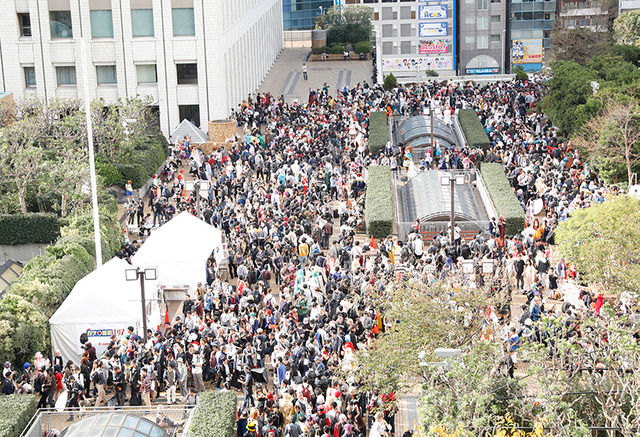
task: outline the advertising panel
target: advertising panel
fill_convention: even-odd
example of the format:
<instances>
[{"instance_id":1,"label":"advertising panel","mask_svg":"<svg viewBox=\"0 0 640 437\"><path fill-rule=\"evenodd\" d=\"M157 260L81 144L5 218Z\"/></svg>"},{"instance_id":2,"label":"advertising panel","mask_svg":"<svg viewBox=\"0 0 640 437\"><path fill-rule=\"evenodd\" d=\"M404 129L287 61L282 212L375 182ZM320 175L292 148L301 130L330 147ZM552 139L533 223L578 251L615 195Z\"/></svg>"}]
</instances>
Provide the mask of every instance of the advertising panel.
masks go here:
<instances>
[{"instance_id":1,"label":"advertising panel","mask_svg":"<svg viewBox=\"0 0 640 437\"><path fill-rule=\"evenodd\" d=\"M125 323L119 323L114 325L104 324L97 326L90 326L83 324L76 324L76 339L79 339L81 334L86 333L88 337L88 341L95 347L97 356L101 356L107 349L111 341L111 336L121 337L127 333L127 327L132 324L135 328L135 323L123 324ZM78 355L82 355L84 351L81 347L80 341L76 341L76 352Z\"/></svg>"},{"instance_id":2,"label":"advertising panel","mask_svg":"<svg viewBox=\"0 0 640 437\"><path fill-rule=\"evenodd\" d=\"M448 36L448 23L444 22L428 23L430 22L425 23L421 22L419 25L419 37L443 37Z\"/></svg>"},{"instance_id":3,"label":"advertising panel","mask_svg":"<svg viewBox=\"0 0 640 437\"><path fill-rule=\"evenodd\" d=\"M517 39L512 41L512 58L514 64L542 63L543 39Z\"/></svg>"},{"instance_id":4,"label":"advertising panel","mask_svg":"<svg viewBox=\"0 0 640 437\"><path fill-rule=\"evenodd\" d=\"M448 41L441 39L436 39L432 40L420 40L419 45L419 54L435 54L448 53Z\"/></svg>"},{"instance_id":5,"label":"advertising panel","mask_svg":"<svg viewBox=\"0 0 640 437\"><path fill-rule=\"evenodd\" d=\"M426 56L428 57L412 58L382 58L382 67L384 71L422 71L430 69L433 70L449 70L453 69L453 58L450 56Z\"/></svg>"},{"instance_id":6,"label":"advertising panel","mask_svg":"<svg viewBox=\"0 0 640 437\"><path fill-rule=\"evenodd\" d=\"M448 9L446 5L419 5L419 20L436 19L448 19Z\"/></svg>"},{"instance_id":7,"label":"advertising panel","mask_svg":"<svg viewBox=\"0 0 640 437\"><path fill-rule=\"evenodd\" d=\"M492 67L488 68L467 68L466 70L466 74L496 74L500 73L500 68L498 67Z\"/></svg>"}]
</instances>

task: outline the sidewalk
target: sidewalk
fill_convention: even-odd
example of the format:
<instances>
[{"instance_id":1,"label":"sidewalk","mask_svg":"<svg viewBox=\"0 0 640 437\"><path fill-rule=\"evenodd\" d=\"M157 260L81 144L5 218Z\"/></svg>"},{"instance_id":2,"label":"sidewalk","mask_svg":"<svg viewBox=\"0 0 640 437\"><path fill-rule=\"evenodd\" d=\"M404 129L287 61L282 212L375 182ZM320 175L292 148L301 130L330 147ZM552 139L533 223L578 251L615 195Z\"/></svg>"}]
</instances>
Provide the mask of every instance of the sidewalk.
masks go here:
<instances>
[{"instance_id":1,"label":"sidewalk","mask_svg":"<svg viewBox=\"0 0 640 437\"><path fill-rule=\"evenodd\" d=\"M310 48L286 48L280 54L276 62L259 88L258 93L264 93L269 92L276 97L282 95L289 104L295 99L302 101L307 101L310 88L319 89L326 83L332 96L336 94L336 89L341 89L345 84L350 88L359 83L367 82L371 85L372 65L371 60L361 61L357 60L345 61L324 61L308 62L307 58L310 53ZM308 72L308 80L303 80L302 65L306 62Z\"/></svg>"}]
</instances>

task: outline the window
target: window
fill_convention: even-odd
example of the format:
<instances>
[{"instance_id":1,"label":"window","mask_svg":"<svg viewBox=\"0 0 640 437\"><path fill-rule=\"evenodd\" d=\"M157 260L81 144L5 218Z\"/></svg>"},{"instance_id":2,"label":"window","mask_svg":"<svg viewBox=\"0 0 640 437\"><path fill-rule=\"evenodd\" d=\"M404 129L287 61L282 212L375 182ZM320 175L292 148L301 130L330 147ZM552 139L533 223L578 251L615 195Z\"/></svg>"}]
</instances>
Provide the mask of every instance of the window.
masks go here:
<instances>
[{"instance_id":1,"label":"window","mask_svg":"<svg viewBox=\"0 0 640 437\"><path fill-rule=\"evenodd\" d=\"M113 38L114 34L113 33L112 14L112 10L91 10L90 12L91 28L92 38Z\"/></svg>"},{"instance_id":2,"label":"window","mask_svg":"<svg viewBox=\"0 0 640 437\"><path fill-rule=\"evenodd\" d=\"M501 18L500 15L492 15L491 18L491 23L499 23L501 22Z\"/></svg>"},{"instance_id":3,"label":"window","mask_svg":"<svg viewBox=\"0 0 640 437\"><path fill-rule=\"evenodd\" d=\"M34 66L30 66L28 67L24 67L23 70L24 70L25 84L26 87L31 87L36 86L36 81L35 68Z\"/></svg>"},{"instance_id":4,"label":"window","mask_svg":"<svg viewBox=\"0 0 640 437\"><path fill-rule=\"evenodd\" d=\"M477 5L478 5L477 9L480 10L487 10L488 8L488 0L478 0Z\"/></svg>"},{"instance_id":5,"label":"window","mask_svg":"<svg viewBox=\"0 0 640 437\"><path fill-rule=\"evenodd\" d=\"M487 16L479 16L477 22L477 29L480 30L484 30L488 29L488 21L489 21Z\"/></svg>"},{"instance_id":6,"label":"window","mask_svg":"<svg viewBox=\"0 0 640 437\"><path fill-rule=\"evenodd\" d=\"M99 84L117 84L117 80L116 65L106 65L104 66L96 66L97 82Z\"/></svg>"},{"instance_id":7,"label":"window","mask_svg":"<svg viewBox=\"0 0 640 437\"><path fill-rule=\"evenodd\" d=\"M469 25L474 24L475 24L475 17L473 16L466 16L465 19L465 24Z\"/></svg>"},{"instance_id":8,"label":"window","mask_svg":"<svg viewBox=\"0 0 640 437\"><path fill-rule=\"evenodd\" d=\"M179 105L179 111L180 121L185 119L191 122L196 126L200 126L199 105Z\"/></svg>"},{"instance_id":9,"label":"window","mask_svg":"<svg viewBox=\"0 0 640 437\"><path fill-rule=\"evenodd\" d=\"M68 10L64 11L51 11L49 12L51 36L52 39L71 38L73 37L72 23L71 18L71 12Z\"/></svg>"},{"instance_id":10,"label":"window","mask_svg":"<svg viewBox=\"0 0 640 437\"><path fill-rule=\"evenodd\" d=\"M57 84L58 86L67 85L77 85L76 71L75 66L62 66L60 67L56 67Z\"/></svg>"},{"instance_id":11,"label":"window","mask_svg":"<svg viewBox=\"0 0 640 437\"><path fill-rule=\"evenodd\" d=\"M391 42L383 42L382 45L383 55L387 55L394 54L393 45L393 43Z\"/></svg>"},{"instance_id":12,"label":"window","mask_svg":"<svg viewBox=\"0 0 640 437\"><path fill-rule=\"evenodd\" d=\"M488 47L488 36L486 35L478 35L476 40L478 49L487 49Z\"/></svg>"},{"instance_id":13,"label":"window","mask_svg":"<svg viewBox=\"0 0 640 437\"><path fill-rule=\"evenodd\" d=\"M136 66L137 70L137 80L139 84L150 83L157 83L157 73L155 64L145 64Z\"/></svg>"},{"instance_id":14,"label":"window","mask_svg":"<svg viewBox=\"0 0 640 437\"><path fill-rule=\"evenodd\" d=\"M502 1L500 0L491 0L491 3L499 3Z\"/></svg>"},{"instance_id":15,"label":"window","mask_svg":"<svg viewBox=\"0 0 640 437\"><path fill-rule=\"evenodd\" d=\"M32 35L30 19L30 15L27 13L19 13L18 16L19 25L20 29L20 35L23 37L31 37Z\"/></svg>"},{"instance_id":16,"label":"window","mask_svg":"<svg viewBox=\"0 0 640 437\"><path fill-rule=\"evenodd\" d=\"M177 72L177 82L179 85L192 84L198 84L197 65L198 64L192 63L189 64L176 64Z\"/></svg>"},{"instance_id":17,"label":"window","mask_svg":"<svg viewBox=\"0 0 640 437\"><path fill-rule=\"evenodd\" d=\"M492 43L497 42L499 43L501 39L500 35L498 34L493 34L492 36L491 34L490 40Z\"/></svg>"},{"instance_id":18,"label":"window","mask_svg":"<svg viewBox=\"0 0 640 437\"><path fill-rule=\"evenodd\" d=\"M382 28L382 37L385 38L392 37L393 33L393 25L387 24L389 25L383 25Z\"/></svg>"},{"instance_id":19,"label":"window","mask_svg":"<svg viewBox=\"0 0 640 437\"><path fill-rule=\"evenodd\" d=\"M412 33L411 24L401 24L401 36L404 37L408 37L412 36Z\"/></svg>"},{"instance_id":20,"label":"window","mask_svg":"<svg viewBox=\"0 0 640 437\"><path fill-rule=\"evenodd\" d=\"M401 54L411 54L412 52L412 42L410 41L402 41L401 44Z\"/></svg>"},{"instance_id":21,"label":"window","mask_svg":"<svg viewBox=\"0 0 640 437\"><path fill-rule=\"evenodd\" d=\"M381 11L382 12L381 16L382 15L381 19L384 20L392 20L393 18L393 9L390 7L383 7Z\"/></svg>"},{"instance_id":22,"label":"window","mask_svg":"<svg viewBox=\"0 0 640 437\"><path fill-rule=\"evenodd\" d=\"M132 29L132 33L134 37L154 36L153 9L131 9Z\"/></svg>"},{"instance_id":23,"label":"window","mask_svg":"<svg viewBox=\"0 0 640 437\"><path fill-rule=\"evenodd\" d=\"M193 8L173 8L172 10L173 32L174 36L191 36L195 35L195 29L194 12Z\"/></svg>"},{"instance_id":24,"label":"window","mask_svg":"<svg viewBox=\"0 0 640 437\"><path fill-rule=\"evenodd\" d=\"M403 19L411 19L411 7L408 6L404 6L400 8L400 18Z\"/></svg>"},{"instance_id":25,"label":"window","mask_svg":"<svg viewBox=\"0 0 640 437\"><path fill-rule=\"evenodd\" d=\"M475 42L475 36L471 35L466 35L465 38L465 43L468 44L474 44Z\"/></svg>"}]
</instances>

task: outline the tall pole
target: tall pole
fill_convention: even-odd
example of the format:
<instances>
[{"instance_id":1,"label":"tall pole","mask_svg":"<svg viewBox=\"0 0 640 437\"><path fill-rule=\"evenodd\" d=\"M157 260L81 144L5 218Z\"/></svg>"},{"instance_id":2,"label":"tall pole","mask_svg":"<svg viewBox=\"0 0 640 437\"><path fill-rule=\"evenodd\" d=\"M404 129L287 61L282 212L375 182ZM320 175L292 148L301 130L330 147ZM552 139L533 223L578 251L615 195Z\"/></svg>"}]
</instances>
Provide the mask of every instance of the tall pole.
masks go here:
<instances>
[{"instance_id":1,"label":"tall pole","mask_svg":"<svg viewBox=\"0 0 640 437\"><path fill-rule=\"evenodd\" d=\"M141 294L142 309L143 325L143 334L144 344L146 344L148 339L147 336L147 324L146 307L145 284L145 271L138 269L138 276L140 280Z\"/></svg>"},{"instance_id":2,"label":"tall pole","mask_svg":"<svg viewBox=\"0 0 640 437\"><path fill-rule=\"evenodd\" d=\"M97 188L95 164L93 137L89 91L85 42L84 36L82 36L81 43L84 88L85 92L85 113L87 129L89 156L92 204L96 261L96 267L102 266L102 257L100 231L99 216L97 194Z\"/></svg>"},{"instance_id":3,"label":"tall pole","mask_svg":"<svg viewBox=\"0 0 640 437\"><path fill-rule=\"evenodd\" d=\"M430 134L431 148L435 147L434 146L434 110L432 106L430 104Z\"/></svg>"},{"instance_id":4,"label":"tall pole","mask_svg":"<svg viewBox=\"0 0 640 437\"><path fill-rule=\"evenodd\" d=\"M455 186L455 179L452 174L450 177L450 183L451 217L451 226L450 241L452 246L454 246L455 234L455 213L454 209L455 205L454 200L455 190L454 192Z\"/></svg>"},{"instance_id":5,"label":"tall pole","mask_svg":"<svg viewBox=\"0 0 640 437\"><path fill-rule=\"evenodd\" d=\"M501 70L501 74L506 74L505 61L505 53L507 41L506 40L506 29L503 29L502 46L502 59Z\"/></svg>"}]
</instances>

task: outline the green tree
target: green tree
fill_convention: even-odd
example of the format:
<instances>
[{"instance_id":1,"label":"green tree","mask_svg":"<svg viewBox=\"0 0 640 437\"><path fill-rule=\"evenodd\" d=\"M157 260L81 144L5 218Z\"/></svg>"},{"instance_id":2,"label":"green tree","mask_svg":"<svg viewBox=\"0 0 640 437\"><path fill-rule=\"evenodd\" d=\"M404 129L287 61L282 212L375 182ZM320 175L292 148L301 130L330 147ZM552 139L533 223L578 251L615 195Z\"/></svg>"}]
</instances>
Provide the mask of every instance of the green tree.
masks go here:
<instances>
[{"instance_id":1,"label":"green tree","mask_svg":"<svg viewBox=\"0 0 640 437\"><path fill-rule=\"evenodd\" d=\"M315 21L316 28L321 29L326 29L332 25L351 23L359 23L366 27L367 31L370 30L372 14L372 9L366 6L356 5L344 5L340 7L335 5L327 9L325 13L316 16Z\"/></svg>"},{"instance_id":2,"label":"green tree","mask_svg":"<svg viewBox=\"0 0 640 437\"><path fill-rule=\"evenodd\" d=\"M388 75L384 77L383 88L388 91L391 90L396 87L397 83L397 80L393 73L389 73Z\"/></svg>"},{"instance_id":3,"label":"green tree","mask_svg":"<svg viewBox=\"0 0 640 437\"><path fill-rule=\"evenodd\" d=\"M628 45L638 45L640 42L640 10L636 10L624 13L617 17L614 22L614 35L615 39L619 44Z\"/></svg>"},{"instance_id":4,"label":"green tree","mask_svg":"<svg viewBox=\"0 0 640 437\"><path fill-rule=\"evenodd\" d=\"M582 279L588 283L601 283L607 294L620 295L624 293L636 294L640 287L640 229L637 225L640 221L640 201L626 196L620 196L589 208L573 211L569 219L561 223L556 232L556 240L559 244L559 253L577 266Z\"/></svg>"}]
</instances>

